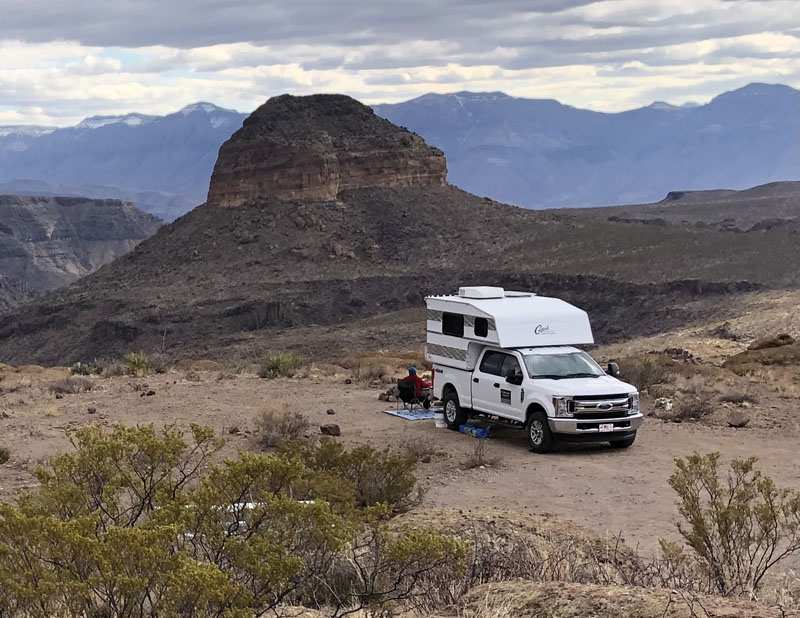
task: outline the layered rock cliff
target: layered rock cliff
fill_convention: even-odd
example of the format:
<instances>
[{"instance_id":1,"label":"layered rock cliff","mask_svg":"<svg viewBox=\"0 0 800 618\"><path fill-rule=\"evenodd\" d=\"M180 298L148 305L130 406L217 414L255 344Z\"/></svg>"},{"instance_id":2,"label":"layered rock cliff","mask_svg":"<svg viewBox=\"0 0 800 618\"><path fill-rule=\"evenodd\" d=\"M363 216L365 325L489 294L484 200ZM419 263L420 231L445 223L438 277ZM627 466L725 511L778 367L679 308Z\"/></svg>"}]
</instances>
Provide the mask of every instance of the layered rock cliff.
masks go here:
<instances>
[{"instance_id":1,"label":"layered rock cliff","mask_svg":"<svg viewBox=\"0 0 800 618\"><path fill-rule=\"evenodd\" d=\"M150 236L160 227L161 221L155 216L145 213L129 203L123 201L66 197L40 197L0 195L0 312L45 292L69 283L125 253Z\"/></svg>"},{"instance_id":2,"label":"layered rock cliff","mask_svg":"<svg viewBox=\"0 0 800 618\"><path fill-rule=\"evenodd\" d=\"M317 95L302 97L283 95L270 99L245 120L243 127L222 145L210 182L207 202L222 206L237 206L268 197L307 202L333 201L343 190L379 187L444 186L446 181L446 162L442 152L428 145L417 135L378 116L369 108L349 97L341 95Z\"/></svg>"}]
</instances>

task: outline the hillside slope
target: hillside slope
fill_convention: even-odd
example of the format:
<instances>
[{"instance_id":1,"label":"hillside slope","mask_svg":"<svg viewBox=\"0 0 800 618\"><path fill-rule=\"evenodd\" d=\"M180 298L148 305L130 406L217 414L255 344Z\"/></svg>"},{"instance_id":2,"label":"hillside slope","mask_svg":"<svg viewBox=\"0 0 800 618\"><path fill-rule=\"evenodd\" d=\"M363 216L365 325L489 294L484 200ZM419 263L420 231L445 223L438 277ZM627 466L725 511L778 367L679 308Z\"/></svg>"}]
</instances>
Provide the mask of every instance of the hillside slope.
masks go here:
<instances>
[{"instance_id":1,"label":"hillside slope","mask_svg":"<svg viewBox=\"0 0 800 618\"><path fill-rule=\"evenodd\" d=\"M233 355L243 346L249 350L267 347L278 331L317 324L347 325L357 320L421 305L424 293L453 291L462 283L494 283L564 296L591 311L597 334L604 339L632 336L696 319L691 301L710 295L731 294L764 286L792 286L798 283L798 273L783 267L796 248L796 237L781 230L737 236L714 230L645 226L529 211L478 197L438 182L444 171L442 155L405 131L371 116L372 112L351 98L330 96L272 98L251 117L252 125L235 134L225 146L209 194L222 202L209 201L164 228L129 254L9 317L0 328L0 355L12 362L65 362L162 345L181 355ZM298 173L309 159L253 144L253 134L271 145L281 134L302 130L297 143L328 143L313 173ZM343 174L348 180L333 200L318 201ZM232 183L228 169L251 164L250 171ZM373 136L364 136L364 127L376 127ZM330 114L341 117L332 125Z\"/></svg>"},{"instance_id":2,"label":"hillside slope","mask_svg":"<svg viewBox=\"0 0 800 618\"><path fill-rule=\"evenodd\" d=\"M155 217L141 211L129 203L113 200L96 200L66 197L35 197L0 195L0 312L48 291L72 282L132 249L135 245L156 232L162 222Z\"/></svg>"}]
</instances>

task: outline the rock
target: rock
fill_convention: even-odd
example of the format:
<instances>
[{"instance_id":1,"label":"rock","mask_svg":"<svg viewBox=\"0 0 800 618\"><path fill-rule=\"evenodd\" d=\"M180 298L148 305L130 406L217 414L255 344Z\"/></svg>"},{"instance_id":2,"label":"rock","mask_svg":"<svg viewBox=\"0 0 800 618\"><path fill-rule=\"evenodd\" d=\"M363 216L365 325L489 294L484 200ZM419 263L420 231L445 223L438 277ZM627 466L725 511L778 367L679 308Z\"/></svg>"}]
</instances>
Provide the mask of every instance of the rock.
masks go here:
<instances>
[{"instance_id":1,"label":"rock","mask_svg":"<svg viewBox=\"0 0 800 618\"><path fill-rule=\"evenodd\" d=\"M421 463L430 463L432 458L431 459L431 455L427 454L420 459Z\"/></svg>"},{"instance_id":2,"label":"rock","mask_svg":"<svg viewBox=\"0 0 800 618\"><path fill-rule=\"evenodd\" d=\"M88 407L87 409L87 413L91 415L95 414L96 412L96 408L94 407Z\"/></svg>"},{"instance_id":3,"label":"rock","mask_svg":"<svg viewBox=\"0 0 800 618\"><path fill-rule=\"evenodd\" d=\"M381 381L376 379L371 382L370 383L370 388L380 388L382 385Z\"/></svg>"},{"instance_id":4,"label":"rock","mask_svg":"<svg viewBox=\"0 0 800 618\"><path fill-rule=\"evenodd\" d=\"M352 379L348 378L346 379L345 380L345 384L348 385L352 384Z\"/></svg>"},{"instance_id":5,"label":"rock","mask_svg":"<svg viewBox=\"0 0 800 618\"><path fill-rule=\"evenodd\" d=\"M56 393L55 396L56 399L62 399L64 398L64 394L59 392L60 393Z\"/></svg>"},{"instance_id":6,"label":"rock","mask_svg":"<svg viewBox=\"0 0 800 618\"><path fill-rule=\"evenodd\" d=\"M345 95L316 95L299 97L284 95L270 99L247 118L242 127L222 146L211 178L207 201L218 206L237 207L267 197L304 202L334 202L341 191L373 187L408 187L445 186L446 164L442 151L426 145L421 137L378 116L368 107ZM293 223L302 229L308 226L308 221L299 216Z\"/></svg>"},{"instance_id":7,"label":"rock","mask_svg":"<svg viewBox=\"0 0 800 618\"><path fill-rule=\"evenodd\" d=\"M764 337L755 341L748 346L747 350L757 350L781 347L785 345L791 345L797 342L791 335L782 332L781 334Z\"/></svg>"},{"instance_id":8,"label":"rock","mask_svg":"<svg viewBox=\"0 0 800 618\"><path fill-rule=\"evenodd\" d=\"M140 396L140 397L144 397L146 396L148 397L156 395L156 392L153 390L147 390L149 391L142 392Z\"/></svg>"},{"instance_id":9,"label":"rock","mask_svg":"<svg viewBox=\"0 0 800 618\"><path fill-rule=\"evenodd\" d=\"M388 402L389 400L389 396L387 393L383 392L378 395L378 400L381 401Z\"/></svg>"},{"instance_id":10,"label":"rock","mask_svg":"<svg viewBox=\"0 0 800 618\"><path fill-rule=\"evenodd\" d=\"M335 415L336 413L334 409L330 408L325 412L329 415Z\"/></svg>"},{"instance_id":11,"label":"rock","mask_svg":"<svg viewBox=\"0 0 800 618\"><path fill-rule=\"evenodd\" d=\"M744 427L749 424L750 420L750 416L745 412L741 410L734 410L729 414L728 421L728 427L740 428Z\"/></svg>"},{"instance_id":12,"label":"rock","mask_svg":"<svg viewBox=\"0 0 800 618\"><path fill-rule=\"evenodd\" d=\"M320 426L320 431L323 435L332 436L340 436L341 432L340 427L336 424L325 424Z\"/></svg>"},{"instance_id":13,"label":"rock","mask_svg":"<svg viewBox=\"0 0 800 618\"><path fill-rule=\"evenodd\" d=\"M666 397L662 397L654 400L654 407L659 410L662 410L668 412L672 410L674 405L672 399Z\"/></svg>"}]
</instances>

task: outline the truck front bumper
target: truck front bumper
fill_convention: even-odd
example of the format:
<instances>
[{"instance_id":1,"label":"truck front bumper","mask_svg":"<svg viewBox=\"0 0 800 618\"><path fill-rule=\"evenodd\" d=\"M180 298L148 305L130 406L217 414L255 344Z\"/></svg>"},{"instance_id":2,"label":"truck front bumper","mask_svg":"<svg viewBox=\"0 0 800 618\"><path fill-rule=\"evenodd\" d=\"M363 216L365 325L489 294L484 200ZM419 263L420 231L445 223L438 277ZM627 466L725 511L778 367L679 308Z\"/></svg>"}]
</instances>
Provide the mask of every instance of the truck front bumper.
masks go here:
<instances>
[{"instance_id":1,"label":"truck front bumper","mask_svg":"<svg viewBox=\"0 0 800 618\"><path fill-rule=\"evenodd\" d=\"M643 416L640 412L623 418L597 419L586 420L567 417L548 418L549 426L552 432L558 438L569 440L603 441L611 439L622 439L636 432L643 422ZM613 424L613 430L600 432L600 424Z\"/></svg>"}]
</instances>

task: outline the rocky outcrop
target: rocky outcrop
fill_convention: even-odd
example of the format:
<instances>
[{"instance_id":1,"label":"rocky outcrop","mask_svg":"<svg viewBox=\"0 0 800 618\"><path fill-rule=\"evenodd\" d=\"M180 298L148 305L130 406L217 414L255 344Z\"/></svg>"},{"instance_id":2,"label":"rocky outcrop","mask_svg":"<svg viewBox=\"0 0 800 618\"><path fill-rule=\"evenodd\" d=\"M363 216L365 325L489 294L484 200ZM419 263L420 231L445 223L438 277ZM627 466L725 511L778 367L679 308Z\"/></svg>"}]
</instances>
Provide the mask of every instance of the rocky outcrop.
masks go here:
<instances>
[{"instance_id":1,"label":"rocky outcrop","mask_svg":"<svg viewBox=\"0 0 800 618\"><path fill-rule=\"evenodd\" d=\"M422 138L378 116L368 107L344 95L317 95L302 97L283 95L269 100L246 119L242 128L222 145L210 182L208 202L222 206L237 206L268 197L307 202L333 201L342 190L377 187L444 186L446 179L446 164L443 152L426 144Z\"/></svg>"},{"instance_id":2,"label":"rocky outcrop","mask_svg":"<svg viewBox=\"0 0 800 618\"><path fill-rule=\"evenodd\" d=\"M43 293L71 282L132 249L136 244L155 233L162 223L157 217L143 212L131 204L117 200L111 200L65 197L40 197L0 195L0 312Z\"/></svg>"}]
</instances>

